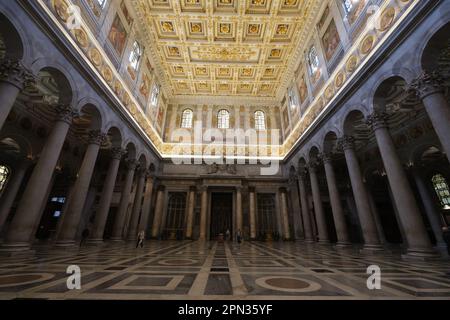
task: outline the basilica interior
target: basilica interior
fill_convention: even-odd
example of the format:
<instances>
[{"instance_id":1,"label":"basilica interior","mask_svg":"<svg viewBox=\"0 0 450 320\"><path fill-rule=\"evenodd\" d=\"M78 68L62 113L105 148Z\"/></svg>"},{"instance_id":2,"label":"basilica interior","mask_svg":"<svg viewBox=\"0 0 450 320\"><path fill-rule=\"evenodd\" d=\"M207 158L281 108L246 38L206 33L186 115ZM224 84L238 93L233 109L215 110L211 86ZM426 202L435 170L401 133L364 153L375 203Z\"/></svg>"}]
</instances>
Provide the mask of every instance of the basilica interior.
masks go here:
<instances>
[{"instance_id":1,"label":"basilica interior","mask_svg":"<svg viewBox=\"0 0 450 320\"><path fill-rule=\"evenodd\" d=\"M323 299L450 299L450 89L450 0L14 0L0 2L0 299ZM72 290L66 286L67 266L76 265L82 269L82 289ZM366 286L368 266L380 266L383 288L375 291Z\"/></svg>"}]
</instances>

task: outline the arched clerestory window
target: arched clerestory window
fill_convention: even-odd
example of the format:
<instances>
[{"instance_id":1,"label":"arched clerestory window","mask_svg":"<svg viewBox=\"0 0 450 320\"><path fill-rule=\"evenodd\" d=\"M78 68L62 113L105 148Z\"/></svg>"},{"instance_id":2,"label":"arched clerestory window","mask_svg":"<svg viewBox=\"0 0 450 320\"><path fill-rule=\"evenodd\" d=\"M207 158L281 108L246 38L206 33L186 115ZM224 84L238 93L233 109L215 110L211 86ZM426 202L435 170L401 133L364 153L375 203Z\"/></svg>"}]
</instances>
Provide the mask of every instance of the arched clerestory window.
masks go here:
<instances>
[{"instance_id":1,"label":"arched clerestory window","mask_svg":"<svg viewBox=\"0 0 450 320\"><path fill-rule=\"evenodd\" d=\"M192 128L193 124L193 111L190 109L185 109L182 114L182 118L181 125L182 128L186 128L188 129Z\"/></svg>"},{"instance_id":2,"label":"arched clerestory window","mask_svg":"<svg viewBox=\"0 0 450 320\"><path fill-rule=\"evenodd\" d=\"M142 49L140 45L137 41L134 41L132 49L130 53L129 59L129 63L133 70L136 71L138 70L140 62L142 55Z\"/></svg>"},{"instance_id":3,"label":"arched clerestory window","mask_svg":"<svg viewBox=\"0 0 450 320\"><path fill-rule=\"evenodd\" d=\"M256 111L254 115L255 119L255 129L258 130L266 130L265 114L264 112L259 110L260 111Z\"/></svg>"},{"instance_id":4,"label":"arched clerestory window","mask_svg":"<svg viewBox=\"0 0 450 320\"><path fill-rule=\"evenodd\" d=\"M229 129L229 125L230 115L228 111L224 109L223 109L219 111L217 116L218 124L218 128L221 129Z\"/></svg>"}]
</instances>

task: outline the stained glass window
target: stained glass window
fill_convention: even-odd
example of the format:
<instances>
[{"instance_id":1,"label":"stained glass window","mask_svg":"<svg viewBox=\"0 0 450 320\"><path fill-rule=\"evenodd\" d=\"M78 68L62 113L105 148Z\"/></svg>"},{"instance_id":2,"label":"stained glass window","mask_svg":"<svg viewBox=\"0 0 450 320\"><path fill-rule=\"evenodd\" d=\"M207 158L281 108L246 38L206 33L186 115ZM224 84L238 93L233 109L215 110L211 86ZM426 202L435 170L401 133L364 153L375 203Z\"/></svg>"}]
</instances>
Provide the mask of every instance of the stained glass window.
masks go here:
<instances>
[{"instance_id":1,"label":"stained glass window","mask_svg":"<svg viewBox=\"0 0 450 320\"><path fill-rule=\"evenodd\" d=\"M10 174L10 171L8 167L1 165L0 166L0 192L2 192L5 186Z\"/></svg>"},{"instance_id":2,"label":"stained glass window","mask_svg":"<svg viewBox=\"0 0 450 320\"><path fill-rule=\"evenodd\" d=\"M258 130L266 130L265 115L266 114L262 111L256 111L255 114L255 129Z\"/></svg>"},{"instance_id":3,"label":"stained glass window","mask_svg":"<svg viewBox=\"0 0 450 320\"><path fill-rule=\"evenodd\" d=\"M193 116L193 111L189 109L187 109L183 111L182 116L182 120L181 127L184 128L192 128Z\"/></svg>"},{"instance_id":4,"label":"stained glass window","mask_svg":"<svg viewBox=\"0 0 450 320\"><path fill-rule=\"evenodd\" d=\"M448 185L444 177L440 174L437 174L432 177L432 182L436 193L440 201L442 208L448 210L450 209L450 190Z\"/></svg>"},{"instance_id":5,"label":"stained glass window","mask_svg":"<svg viewBox=\"0 0 450 320\"><path fill-rule=\"evenodd\" d=\"M229 129L229 117L230 119L229 113L227 110L223 109L218 112L218 128L221 129Z\"/></svg>"}]
</instances>

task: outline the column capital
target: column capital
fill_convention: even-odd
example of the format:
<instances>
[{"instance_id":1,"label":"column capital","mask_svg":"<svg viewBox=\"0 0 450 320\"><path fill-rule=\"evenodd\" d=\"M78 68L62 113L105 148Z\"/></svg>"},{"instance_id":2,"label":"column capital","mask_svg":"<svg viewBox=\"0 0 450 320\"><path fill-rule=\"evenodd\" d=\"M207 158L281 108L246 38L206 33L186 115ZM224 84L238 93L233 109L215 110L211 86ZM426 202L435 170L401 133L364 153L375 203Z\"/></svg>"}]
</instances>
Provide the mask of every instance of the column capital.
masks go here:
<instances>
[{"instance_id":1,"label":"column capital","mask_svg":"<svg viewBox=\"0 0 450 320\"><path fill-rule=\"evenodd\" d=\"M72 123L73 119L79 115L78 111L77 111L70 106L68 105L58 105L55 107L56 115L56 120L68 123L70 126Z\"/></svg>"},{"instance_id":2,"label":"column capital","mask_svg":"<svg viewBox=\"0 0 450 320\"><path fill-rule=\"evenodd\" d=\"M305 181L305 180L307 176L307 172L304 168L303 170L299 170L298 176L299 178L299 180Z\"/></svg>"},{"instance_id":3,"label":"column capital","mask_svg":"<svg viewBox=\"0 0 450 320\"><path fill-rule=\"evenodd\" d=\"M136 170L136 172L139 178L145 178L147 173L147 169L145 167L139 166L138 166Z\"/></svg>"},{"instance_id":4,"label":"column capital","mask_svg":"<svg viewBox=\"0 0 450 320\"><path fill-rule=\"evenodd\" d=\"M127 167L129 171L134 171L136 168L138 164L138 162L134 159L127 159L126 161Z\"/></svg>"},{"instance_id":5,"label":"column capital","mask_svg":"<svg viewBox=\"0 0 450 320\"><path fill-rule=\"evenodd\" d=\"M125 155L127 151L119 147L113 147L111 150L111 155L112 159L117 160L121 160L124 154Z\"/></svg>"},{"instance_id":6,"label":"column capital","mask_svg":"<svg viewBox=\"0 0 450 320\"><path fill-rule=\"evenodd\" d=\"M331 163L332 163L333 159L333 153L331 152L323 152L325 153L321 153L320 156L321 159L324 164Z\"/></svg>"},{"instance_id":7,"label":"column capital","mask_svg":"<svg viewBox=\"0 0 450 320\"><path fill-rule=\"evenodd\" d=\"M242 192L243 190L243 186L236 186L235 188L237 192Z\"/></svg>"},{"instance_id":8,"label":"column capital","mask_svg":"<svg viewBox=\"0 0 450 320\"><path fill-rule=\"evenodd\" d=\"M88 144L96 144L101 146L101 145L105 143L107 136L107 135L99 130L90 130L88 134Z\"/></svg>"},{"instance_id":9,"label":"column capital","mask_svg":"<svg viewBox=\"0 0 450 320\"><path fill-rule=\"evenodd\" d=\"M367 125L371 126L374 131L383 128L387 128L387 120L390 116L385 112L379 111L375 111L370 115L368 116L367 121L366 120Z\"/></svg>"},{"instance_id":10,"label":"column capital","mask_svg":"<svg viewBox=\"0 0 450 320\"><path fill-rule=\"evenodd\" d=\"M197 190L197 187L195 186L190 186L189 188L189 192L194 192L194 194Z\"/></svg>"},{"instance_id":11,"label":"column capital","mask_svg":"<svg viewBox=\"0 0 450 320\"><path fill-rule=\"evenodd\" d=\"M7 82L15 86L21 90L31 85L35 82L35 76L30 71L25 68L20 60L5 59L0 62L0 81Z\"/></svg>"},{"instance_id":12,"label":"column capital","mask_svg":"<svg viewBox=\"0 0 450 320\"><path fill-rule=\"evenodd\" d=\"M204 185L200 185L202 186L199 186L199 190L202 192L207 192L208 190L208 186Z\"/></svg>"},{"instance_id":13,"label":"column capital","mask_svg":"<svg viewBox=\"0 0 450 320\"><path fill-rule=\"evenodd\" d=\"M444 82L440 74L436 71L431 72L431 73L424 71L421 75L412 82L410 86L410 90L414 91L420 99L424 99L430 95L443 92L444 90Z\"/></svg>"},{"instance_id":14,"label":"column capital","mask_svg":"<svg viewBox=\"0 0 450 320\"><path fill-rule=\"evenodd\" d=\"M320 163L318 159L314 160L312 160L308 163L308 167L309 171L313 173L317 173L317 172L319 168Z\"/></svg>"},{"instance_id":15,"label":"column capital","mask_svg":"<svg viewBox=\"0 0 450 320\"><path fill-rule=\"evenodd\" d=\"M355 141L354 137L350 136L344 136L338 140L338 145L339 149L346 150L350 150L355 148Z\"/></svg>"}]
</instances>

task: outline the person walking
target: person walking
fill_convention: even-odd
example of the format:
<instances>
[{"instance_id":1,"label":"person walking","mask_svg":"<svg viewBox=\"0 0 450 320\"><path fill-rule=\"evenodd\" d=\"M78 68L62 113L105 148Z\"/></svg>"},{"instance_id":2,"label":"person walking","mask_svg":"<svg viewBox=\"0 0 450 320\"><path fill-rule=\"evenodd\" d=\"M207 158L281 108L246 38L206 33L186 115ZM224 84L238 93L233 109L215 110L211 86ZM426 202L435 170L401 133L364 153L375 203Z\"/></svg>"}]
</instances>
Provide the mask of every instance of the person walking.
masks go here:
<instances>
[{"instance_id":1,"label":"person walking","mask_svg":"<svg viewBox=\"0 0 450 320\"><path fill-rule=\"evenodd\" d=\"M225 235L225 240L228 241L230 240L231 234L229 229L227 229Z\"/></svg>"},{"instance_id":2,"label":"person walking","mask_svg":"<svg viewBox=\"0 0 450 320\"><path fill-rule=\"evenodd\" d=\"M238 245L239 244L241 244L242 240L242 233L240 229L239 229L236 236L237 238Z\"/></svg>"},{"instance_id":3,"label":"person walking","mask_svg":"<svg viewBox=\"0 0 450 320\"><path fill-rule=\"evenodd\" d=\"M137 236L137 241L136 248L138 248L140 246L142 249L144 245L145 233L143 230L139 232Z\"/></svg>"}]
</instances>

